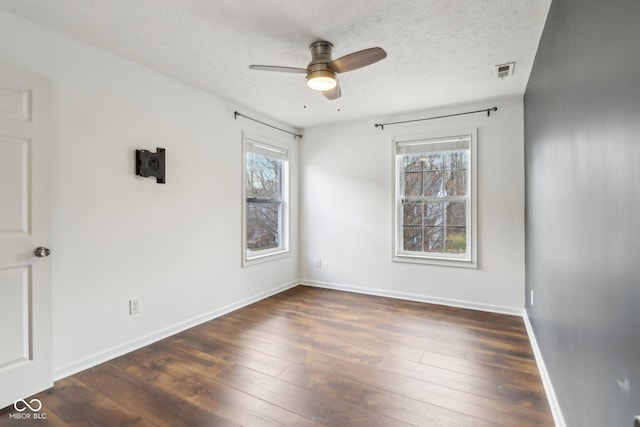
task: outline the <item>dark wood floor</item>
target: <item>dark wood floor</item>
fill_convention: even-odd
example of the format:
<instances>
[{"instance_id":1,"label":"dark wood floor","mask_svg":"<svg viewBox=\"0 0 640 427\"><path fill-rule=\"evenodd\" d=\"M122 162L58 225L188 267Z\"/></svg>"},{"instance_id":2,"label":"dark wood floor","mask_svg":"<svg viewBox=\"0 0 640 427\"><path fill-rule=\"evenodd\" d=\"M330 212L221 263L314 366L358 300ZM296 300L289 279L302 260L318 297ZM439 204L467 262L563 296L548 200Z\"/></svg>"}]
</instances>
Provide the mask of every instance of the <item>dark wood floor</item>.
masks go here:
<instances>
[{"instance_id":1,"label":"dark wood floor","mask_svg":"<svg viewBox=\"0 0 640 427\"><path fill-rule=\"evenodd\" d=\"M59 426L301 426L553 426L552 418L522 319L518 317L299 286L292 289L144 348L57 382L53 389L38 395L47 416L46 425ZM0 424L8 421L8 408L0 413ZM27 426L24 420L16 420L15 425Z\"/></svg>"}]
</instances>

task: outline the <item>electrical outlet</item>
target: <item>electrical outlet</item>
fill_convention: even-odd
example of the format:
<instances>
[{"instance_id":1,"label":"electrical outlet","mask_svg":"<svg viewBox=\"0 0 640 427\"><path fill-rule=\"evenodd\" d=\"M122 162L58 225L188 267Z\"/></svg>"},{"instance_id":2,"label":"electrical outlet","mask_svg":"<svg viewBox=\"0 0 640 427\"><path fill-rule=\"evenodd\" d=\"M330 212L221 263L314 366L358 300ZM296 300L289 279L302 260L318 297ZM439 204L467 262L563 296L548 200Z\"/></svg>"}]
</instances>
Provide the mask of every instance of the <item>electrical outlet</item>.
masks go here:
<instances>
[{"instance_id":1,"label":"electrical outlet","mask_svg":"<svg viewBox=\"0 0 640 427\"><path fill-rule=\"evenodd\" d=\"M534 291L532 290L530 290L530 305L533 306L534 304Z\"/></svg>"},{"instance_id":2,"label":"electrical outlet","mask_svg":"<svg viewBox=\"0 0 640 427\"><path fill-rule=\"evenodd\" d=\"M315 264L316 268L322 268L322 259L316 259L316 263Z\"/></svg>"},{"instance_id":3,"label":"electrical outlet","mask_svg":"<svg viewBox=\"0 0 640 427\"><path fill-rule=\"evenodd\" d=\"M133 299L129 300L129 307L130 315L138 314L140 309L138 300L136 299Z\"/></svg>"}]
</instances>

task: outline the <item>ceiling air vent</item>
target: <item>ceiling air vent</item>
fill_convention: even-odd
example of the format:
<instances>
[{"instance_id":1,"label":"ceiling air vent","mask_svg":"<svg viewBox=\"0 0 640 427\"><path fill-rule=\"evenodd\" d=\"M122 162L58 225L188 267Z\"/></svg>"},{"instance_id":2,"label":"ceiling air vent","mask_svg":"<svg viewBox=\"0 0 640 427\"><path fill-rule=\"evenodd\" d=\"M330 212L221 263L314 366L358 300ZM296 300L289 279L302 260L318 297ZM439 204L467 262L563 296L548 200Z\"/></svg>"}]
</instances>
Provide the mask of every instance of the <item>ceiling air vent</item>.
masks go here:
<instances>
[{"instance_id":1,"label":"ceiling air vent","mask_svg":"<svg viewBox=\"0 0 640 427\"><path fill-rule=\"evenodd\" d=\"M495 66L497 77L503 79L512 75L515 66L515 62L511 62L513 63L509 63Z\"/></svg>"}]
</instances>

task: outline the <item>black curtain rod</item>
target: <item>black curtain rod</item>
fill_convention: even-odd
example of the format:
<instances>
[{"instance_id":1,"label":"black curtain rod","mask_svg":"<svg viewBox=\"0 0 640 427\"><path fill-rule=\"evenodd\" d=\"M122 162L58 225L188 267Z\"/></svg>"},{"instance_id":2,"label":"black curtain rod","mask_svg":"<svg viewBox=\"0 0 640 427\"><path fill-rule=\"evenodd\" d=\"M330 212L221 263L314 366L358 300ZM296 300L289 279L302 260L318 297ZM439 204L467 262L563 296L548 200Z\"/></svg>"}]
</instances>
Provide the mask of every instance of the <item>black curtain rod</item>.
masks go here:
<instances>
[{"instance_id":1,"label":"black curtain rod","mask_svg":"<svg viewBox=\"0 0 640 427\"><path fill-rule=\"evenodd\" d=\"M237 119L238 116L240 116L253 121L272 128L292 135L294 136L294 140L297 137L302 138L303 135L294 133L289 131L269 124L255 119L248 116L242 114L235 110L234 115L234 119Z\"/></svg>"},{"instance_id":2,"label":"black curtain rod","mask_svg":"<svg viewBox=\"0 0 640 427\"><path fill-rule=\"evenodd\" d=\"M446 115L426 118L420 119L411 120L385 123L376 123L374 127L380 127L382 131L385 126L392 125L409 123L436 119L452 117L456 116L486 112L489 117L492 111L497 111L497 107L490 108L481 110L459 113Z\"/></svg>"}]
</instances>

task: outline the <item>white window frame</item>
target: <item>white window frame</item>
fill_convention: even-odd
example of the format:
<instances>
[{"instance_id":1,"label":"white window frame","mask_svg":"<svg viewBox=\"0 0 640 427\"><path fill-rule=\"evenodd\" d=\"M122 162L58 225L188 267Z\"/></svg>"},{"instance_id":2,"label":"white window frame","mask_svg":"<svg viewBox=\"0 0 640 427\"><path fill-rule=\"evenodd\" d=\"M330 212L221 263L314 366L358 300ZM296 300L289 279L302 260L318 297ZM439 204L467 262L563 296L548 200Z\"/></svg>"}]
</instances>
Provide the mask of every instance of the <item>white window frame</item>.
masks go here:
<instances>
[{"instance_id":1,"label":"white window frame","mask_svg":"<svg viewBox=\"0 0 640 427\"><path fill-rule=\"evenodd\" d=\"M477 182L477 128L469 129L446 131L416 135L396 137L392 139L392 175L393 179L392 204L392 260L396 262L402 262L472 268L477 268ZM423 252L403 251L402 203L403 191L403 185L399 163L402 156L399 147L423 144L434 144L445 141L452 141L469 137L469 168L467 172L468 194L468 208L466 214L467 246L467 253L462 256L453 254L440 254Z\"/></svg>"},{"instance_id":2,"label":"white window frame","mask_svg":"<svg viewBox=\"0 0 640 427\"><path fill-rule=\"evenodd\" d=\"M285 142L269 139L255 134L243 133L242 168L242 266L248 266L289 256L290 252L290 174L289 161L290 163L291 145ZM271 151L279 157L283 157L282 176L281 214L279 227L280 241L279 247L258 251L249 251L247 240L247 169L247 153L252 151L252 147L257 147L264 152Z\"/></svg>"}]
</instances>

